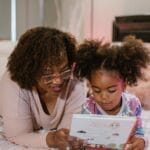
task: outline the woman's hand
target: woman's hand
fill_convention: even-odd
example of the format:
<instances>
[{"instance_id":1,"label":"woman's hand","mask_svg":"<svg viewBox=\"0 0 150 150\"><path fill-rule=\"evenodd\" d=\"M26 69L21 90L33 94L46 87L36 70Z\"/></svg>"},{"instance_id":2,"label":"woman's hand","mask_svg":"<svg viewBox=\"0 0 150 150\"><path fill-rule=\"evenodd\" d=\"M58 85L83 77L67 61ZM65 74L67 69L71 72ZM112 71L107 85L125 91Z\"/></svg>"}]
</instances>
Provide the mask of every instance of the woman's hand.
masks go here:
<instances>
[{"instance_id":1,"label":"woman's hand","mask_svg":"<svg viewBox=\"0 0 150 150\"><path fill-rule=\"evenodd\" d=\"M128 143L127 145L126 143L125 150L144 150L145 144L145 142L142 138L138 137L135 137L131 138L131 139Z\"/></svg>"},{"instance_id":2,"label":"woman's hand","mask_svg":"<svg viewBox=\"0 0 150 150\"><path fill-rule=\"evenodd\" d=\"M76 150L83 149L84 141L76 137L70 136L69 139L69 143L71 150Z\"/></svg>"},{"instance_id":3,"label":"woman's hand","mask_svg":"<svg viewBox=\"0 0 150 150\"><path fill-rule=\"evenodd\" d=\"M69 140L69 130L67 129L61 128L63 129L56 130L58 131L49 132L49 134L47 136L46 140L49 147L53 147L58 148L62 150L66 150L66 149L69 145L68 138Z\"/></svg>"}]
</instances>

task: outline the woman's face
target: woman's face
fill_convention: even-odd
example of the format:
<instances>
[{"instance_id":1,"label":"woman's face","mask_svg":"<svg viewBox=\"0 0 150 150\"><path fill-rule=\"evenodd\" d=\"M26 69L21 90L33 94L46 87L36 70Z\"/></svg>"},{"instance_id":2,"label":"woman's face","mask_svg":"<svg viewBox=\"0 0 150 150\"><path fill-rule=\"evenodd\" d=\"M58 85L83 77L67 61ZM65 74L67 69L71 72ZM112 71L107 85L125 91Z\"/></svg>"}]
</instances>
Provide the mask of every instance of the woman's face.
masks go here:
<instances>
[{"instance_id":1,"label":"woman's face","mask_svg":"<svg viewBox=\"0 0 150 150\"><path fill-rule=\"evenodd\" d=\"M61 92L64 87L64 83L66 83L69 79L71 74L71 70L69 66L68 65L68 59L66 58L64 58L61 64L60 62L59 65L50 67L48 66L43 69L43 71L42 75L39 80L38 78L37 87L38 89L41 94L43 94L47 93L51 95L52 96L57 97Z\"/></svg>"},{"instance_id":2,"label":"woman's face","mask_svg":"<svg viewBox=\"0 0 150 150\"><path fill-rule=\"evenodd\" d=\"M123 81L116 72L110 72L103 70L99 70L92 72L90 80L90 82L93 94L97 103L99 104L104 111L108 112L112 110L113 112L114 108L115 108L120 104L122 92L124 91L125 87L125 83Z\"/></svg>"}]
</instances>

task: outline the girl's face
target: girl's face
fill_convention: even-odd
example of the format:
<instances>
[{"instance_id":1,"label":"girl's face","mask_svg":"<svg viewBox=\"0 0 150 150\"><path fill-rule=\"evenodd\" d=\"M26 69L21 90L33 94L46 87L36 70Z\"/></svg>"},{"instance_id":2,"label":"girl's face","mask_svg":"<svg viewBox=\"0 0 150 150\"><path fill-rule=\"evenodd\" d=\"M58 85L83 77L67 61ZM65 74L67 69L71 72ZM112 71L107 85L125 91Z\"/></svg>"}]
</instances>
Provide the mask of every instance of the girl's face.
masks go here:
<instances>
[{"instance_id":1,"label":"girl's face","mask_svg":"<svg viewBox=\"0 0 150 150\"><path fill-rule=\"evenodd\" d=\"M92 89L93 95L95 98L96 102L100 105L102 109L108 113L113 114L113 112L116 112L116 109L120 108L121 99L121 95L125 88L125 84L124 82L119 76L116 72L111 72L103 70L98 70L93 72L92 72L90 80L91 87Z\"/></svg>"}]
</instances>

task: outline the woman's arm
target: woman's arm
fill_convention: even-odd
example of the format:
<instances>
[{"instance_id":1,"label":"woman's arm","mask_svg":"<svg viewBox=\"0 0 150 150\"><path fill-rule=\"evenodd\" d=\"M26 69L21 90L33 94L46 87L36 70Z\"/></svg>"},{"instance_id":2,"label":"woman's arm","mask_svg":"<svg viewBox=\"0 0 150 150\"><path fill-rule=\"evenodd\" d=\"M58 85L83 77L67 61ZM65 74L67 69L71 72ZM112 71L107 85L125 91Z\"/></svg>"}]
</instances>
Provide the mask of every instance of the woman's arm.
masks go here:
<instances>
[{"instance_id":1,"label":"woman's arm","mask_svg":"<svg viewBox=\"0 0 150 150\"><path fill-rule=\"evenodd\" d=\"M83 82L77 82L77 83L74 88L71 94L70 93L70 97L67 100L65 106L64 114L63 114L60 124L58 126L59 130L61 128L65 128L70 129L71 122L72 118L72 115L77 113L81 113L82 107L82 106L86 100L86 96L85 83Z\"/></svg>"},{"instance_id":2,"label":"woman's arm","mask_svg":"<svg viewBox=\"0 0 150 150\"><path fill-rule=\"evenodd\" d=\"M47 148L46 138L49 131L46 131L42 133L39 133L34 131L33 122L33 117L32 119L30 104L26 97L21 96L21 91L18 85L14 82L9 79L8 74L5 74L1 81L0 86L1 95L0 93L0 99L2 103L2 113L4 124L4 130L6 138L10 141L19 145L27 146L32 147L38 147L42 148L45 147Z\"/></svg>"}]
</instances>

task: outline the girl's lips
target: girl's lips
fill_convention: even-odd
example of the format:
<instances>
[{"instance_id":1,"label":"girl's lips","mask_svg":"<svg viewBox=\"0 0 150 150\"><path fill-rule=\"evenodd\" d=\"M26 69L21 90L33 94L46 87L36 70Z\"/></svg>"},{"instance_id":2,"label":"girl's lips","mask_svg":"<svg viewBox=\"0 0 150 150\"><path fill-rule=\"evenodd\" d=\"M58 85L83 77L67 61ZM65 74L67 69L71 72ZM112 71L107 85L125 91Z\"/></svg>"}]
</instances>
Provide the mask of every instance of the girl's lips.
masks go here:
<instances>
[{"instance_id":1,"label":"girl's lips","mask_svg":"<svg viewBox=\"0 0 150 150\"><path fill-rule=\"evenodd\" d=\"M112 103L105 103L101 104L104 108L111 108L112 107Z\"/></svg>"}]
</instances>

